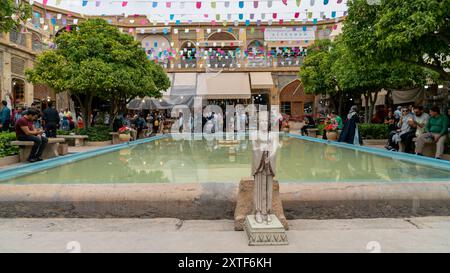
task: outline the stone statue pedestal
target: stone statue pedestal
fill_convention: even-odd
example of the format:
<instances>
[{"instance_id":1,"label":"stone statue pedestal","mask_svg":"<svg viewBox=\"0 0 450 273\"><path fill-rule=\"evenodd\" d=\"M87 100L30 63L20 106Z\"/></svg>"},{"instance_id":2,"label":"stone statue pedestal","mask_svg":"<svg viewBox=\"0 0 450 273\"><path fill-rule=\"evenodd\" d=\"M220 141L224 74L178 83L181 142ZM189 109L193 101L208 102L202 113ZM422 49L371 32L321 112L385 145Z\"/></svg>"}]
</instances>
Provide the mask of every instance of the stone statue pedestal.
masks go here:
<instances>
[{"instance_id":1,"label":"stone statue pedestal","mask_svg":"<svg viewBox=\"0 0 450 273\"><path fill-rule=\"evenodd\" d=\"M244 178L240 181L236 207L234 216L235 224L235 231L244 231L244 223L247 215L253 214L254 206L253 202L254 198L253 192L254 188L254 180L252 177ZM283 226L285 230L288 230L288 224L284 214L281 200L279 196L279 184L275 179L273 185L272 208L272 213L275 214L279 221Z\"/></svg>"},{"instance_id":2,"label":"stone statue pedestal","mask_svg":"<svg viewBox=\"0 0 450 273\"><path fill-rule=\"evenodd\" d=\"M287 236L283 225L274 214L270 214L272 221L269 223L257 223L255 219L255 215L246 215L245 221L244 228L248 237L248 242L249 246L266 245L287 245L288 243Z\"/></svg>"}]
</instances>

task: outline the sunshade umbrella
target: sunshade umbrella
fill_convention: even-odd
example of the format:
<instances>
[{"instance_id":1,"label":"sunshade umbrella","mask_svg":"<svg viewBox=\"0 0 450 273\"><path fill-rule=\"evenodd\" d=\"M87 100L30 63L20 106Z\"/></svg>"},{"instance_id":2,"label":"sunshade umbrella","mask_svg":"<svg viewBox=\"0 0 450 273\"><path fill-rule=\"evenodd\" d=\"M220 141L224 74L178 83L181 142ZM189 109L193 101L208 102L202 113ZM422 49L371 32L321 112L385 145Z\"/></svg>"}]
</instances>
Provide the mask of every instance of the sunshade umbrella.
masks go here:
<instances>
[{"instance_id":1,"label":"sunshade umbrella","mask_svg":"<svg viewBox=\"0 0 450 273\"><path fill-rule=\"evenodd\" d=\"M147 110L154 109L155 107L152 101L152 98L148 97L143 97L145 98L136 98L130 101L128 105L127 106L128 109L135 110Z\"/></svg>"}]
</instances>

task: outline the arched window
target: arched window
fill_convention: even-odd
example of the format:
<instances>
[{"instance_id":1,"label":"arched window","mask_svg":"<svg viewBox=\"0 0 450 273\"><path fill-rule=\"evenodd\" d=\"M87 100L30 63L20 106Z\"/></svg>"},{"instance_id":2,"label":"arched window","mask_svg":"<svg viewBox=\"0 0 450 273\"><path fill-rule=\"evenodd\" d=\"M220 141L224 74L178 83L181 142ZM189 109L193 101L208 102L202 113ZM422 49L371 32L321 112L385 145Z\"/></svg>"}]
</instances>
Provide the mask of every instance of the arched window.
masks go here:
<instances>
[{"instance_id":1,"label":"arched window","mask_svg":"<svg viewBox=\"0 0 450 273\"><path fill-rule=\"evenodd\" d=\"M41 38L38 34L34 33L32 35L32 50L35 51L41 51L42 49L42 45Z\"/></svg>"},{"instance_id":2,"label":"arched window","mask_svg":"<svg viewBox=\"0 0 450 273\"><path fill-rule=\"evenodd\" d=\"M161 62L166 62L173 55L172 52L170 43L168 39L162 35L156 35L149 35L142 39L141 44L148 56L149 56L150 60L153 60Z\"/></svg>"},{"instance_id":3,"label":"arched window","mask_svg":"<svg viewBox=\"0 0 450 273\"><path fill-rule=\"evenodd\" d=\"M212 41L227 41L236 40L236 37L232 34L228 32L215 32L210 35L207 40Z\"/></svg>"},{"instance_id":4,"label":"arched window","mask_svg":"<svg viewBox=\"0 0 450 273\"><path fill-rule=\"evenodd\" d=\"M13 78L12 81L12 85L13 105L16 106L26 103L25 102L25 84L24 80L16 78Z\"/></svg>"},{"instance_id":5,"label":"arched window","mask_svg":"<svg viewBox=\"0 0 450 273\"><path fill-rule=\"evenodd\" d=\"M13 29L11 29L9 33L10 39L10 41L14 43L19 45L24 46L26 45L26 41L25 36L23 33L21 33L19 29L15 28Z\"/></svg>"},{"instance_id":6,"label":"arched window","mask_svg":"<svg viewBox=\"0 0 450 273\"><path fill-rule=\"evenodd\" d=\"M180 50L181 56L181 65L184 67L194 67L196 66L197 58L197 54L196 50L197 50L194 42L187 40L189 41L184 41L181 45L181 52Z\"/></svg>"}]
</instances>

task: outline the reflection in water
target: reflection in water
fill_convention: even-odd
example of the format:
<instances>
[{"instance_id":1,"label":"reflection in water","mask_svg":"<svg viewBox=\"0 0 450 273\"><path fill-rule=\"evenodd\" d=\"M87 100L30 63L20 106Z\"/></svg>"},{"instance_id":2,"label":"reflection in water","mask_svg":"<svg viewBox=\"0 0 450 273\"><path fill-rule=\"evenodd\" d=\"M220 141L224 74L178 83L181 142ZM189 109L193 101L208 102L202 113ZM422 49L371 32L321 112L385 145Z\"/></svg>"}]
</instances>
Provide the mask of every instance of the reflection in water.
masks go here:
<instances>
[{"instance_id":1,"label":"reflection in water","mask_svg":"<svg viewBox=\"0 0 450 273\"><path fill-rule=\"evenodd\" d=\"M251 141L246 139L234 144L226 144L213 140L174 140L170 138L164 138L155 141L73 163L9 181L13 183L184 183L207 182L238 182L241 178L250 176L251 152ZM449 173L443 170L388 158L364 152L292 138L282 137L280 141L281 145L277 155L277 178L280 182L327 181L422 181L436 179L449 179Z\"/></svg>"}]
</instances>

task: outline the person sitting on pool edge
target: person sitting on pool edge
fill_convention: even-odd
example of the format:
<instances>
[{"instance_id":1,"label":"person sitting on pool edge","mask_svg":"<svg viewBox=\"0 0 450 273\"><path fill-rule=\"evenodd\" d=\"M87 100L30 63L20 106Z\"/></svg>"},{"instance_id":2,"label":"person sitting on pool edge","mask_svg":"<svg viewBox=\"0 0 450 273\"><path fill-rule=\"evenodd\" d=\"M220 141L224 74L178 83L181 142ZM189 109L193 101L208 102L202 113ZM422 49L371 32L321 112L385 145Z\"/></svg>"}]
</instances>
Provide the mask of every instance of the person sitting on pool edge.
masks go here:
<instances>
[{"instance_id":1,"label":"person sitting on pool edge","mask_svg":"<svg viewBox=\"0 0 450 273\"><path fill-rule=\"evenodd\" d=\"M45 132L41 129L36 129L33 124L34 119L36 119L38 115L37 111L33 109L28 109L21 118L17 120L15 124L15 128L16 136L19 141L33 141L34 143L30 154L27 160L32 163L38 161L42 161L41 157L44 150L49 140L44 136L41 135Z\"/></svg>"},{"instance_id":2,"label":"person sitting on pool edge","mask_svg":"<svg viewBox=\"0 0 450 273\"><path fill-rule=\"evenodd\" d=\"M430 117L427 124L425 125L425 129L426 133L421 134L416 141L416 147L415 151L417 155L422 155L423 150L425 143L436 143L436 150L435 159L441 159L444 152L445 142L447 137L448 131L449 121L446 115L441 114L439 107L433 106L430 110Z\"/></svg>"}]
</instances>

